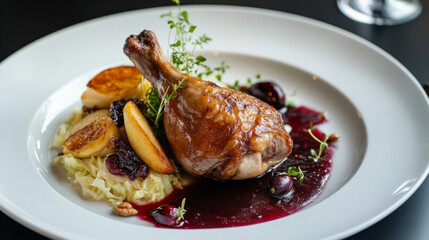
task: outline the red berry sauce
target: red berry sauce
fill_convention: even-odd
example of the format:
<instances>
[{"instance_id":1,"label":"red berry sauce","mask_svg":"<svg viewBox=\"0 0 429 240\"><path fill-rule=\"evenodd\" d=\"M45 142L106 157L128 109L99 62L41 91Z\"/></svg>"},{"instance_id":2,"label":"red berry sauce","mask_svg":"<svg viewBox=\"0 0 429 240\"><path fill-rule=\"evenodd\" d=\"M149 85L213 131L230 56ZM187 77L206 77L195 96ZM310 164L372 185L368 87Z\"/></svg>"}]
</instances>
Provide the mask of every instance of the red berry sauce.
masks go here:
<instances>
[{"instance_id":1,"label":"red berry sauce","mask_svg":"<svg viewBox=\"0 0 429 240\"><path fill-rule=\"evenodd\" d=\"M319 152L319 144L304 130L309 128L310 124L317 125L326 121L322 113L305 107L289 108L284 117L293 128L291 135L294 142L294 147L291 155L278 167L259 178L240 181L229 181L221 182L208 179L201 179L181 190L177 189L162 201L148 204L143 206L133 206L139 211L138 216L143 219L153 223L156 227L166 227L157 223L151 215L151 211L160 205L169 204L176 206L180 206L182 199L186 197L186 207L185 222L180 228L188 229L232 227L254 224L269 221L290 215L305 207L317 198L323 189L329 177L331 168L331 161L333 154L332 147L324 150L323 158L316 162L309 157L311 148ZM267 186L273 175L277 172L286 172L290 166L300 166L305 176L302 184L297 177L293 182L293 190L287 197L280 199L270 197L267 193ZM322 140L324 135L318 129L314 129L313 134Z\"/></svg>"}]
</instances>

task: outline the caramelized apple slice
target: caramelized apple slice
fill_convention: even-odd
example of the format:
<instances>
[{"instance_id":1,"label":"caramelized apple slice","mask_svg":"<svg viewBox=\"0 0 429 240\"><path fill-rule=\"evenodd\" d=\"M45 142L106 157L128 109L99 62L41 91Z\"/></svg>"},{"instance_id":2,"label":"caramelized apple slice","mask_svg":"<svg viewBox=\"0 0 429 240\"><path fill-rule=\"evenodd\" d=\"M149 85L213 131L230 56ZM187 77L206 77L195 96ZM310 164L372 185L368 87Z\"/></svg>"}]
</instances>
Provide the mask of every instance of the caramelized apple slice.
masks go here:
<instances>
[{"instance_id":1,"label":"caramelized apple slice","mask_svg":"<svg viewBox=\"0 0 429 240\"><path fill-rule=\"evenodd\" d=\"M140 110L134 102L130 101L125 106L123 110L124 120L125 129L130 143L133 149L139 157L141 159L151 168L156 171L160 173L166 174L170 174L174 173L174 168L166 156L164 152L149 124L143 115Z\"/></svg>"},{"instance_id":2,"label":"caramelized apple slice","mask_svg":"<svg viewBox=\"0 0 429 240\"><path fill-rule=\"evenodd\" d=\"M111 118L107 116L104 116L92 122L69 137L63 144L63 153L71 153L74 157L81 158L87 158L93 156L105 156L113 152L114 152L114 144L111 138L118 139L119 135L118 129Z\"/></svg>"},{"instance_id":3,"label":"caramelized apple slice","mask_svg":"<svg viewBox=\"0 0 429 240\"><path fill-rule=\"evenodd\" d=\"M70 130L71 134L73 134L88 125L92 122L102 117L107 116L111 112L107 109L101 109L89 114L83 118L79 122L72 126Z\"/></svg>"},{"instance_id":4,"label":"caramelized apple slice","mask_svg":"<svg viewBox=\"0 0 429 240\"><path fill-rule=\"evenodd\" d=\"M81 99L84 105L85 106L91 108L95 107L100 108L109 108L111 103L111 102L119 100L123 98L138 98L142 93L142 75L135 67L129 66L121 66L119 67L111 68L103 71L90 80L87 85L88 89L82 94Z\"/></svg>"}]
</instances>

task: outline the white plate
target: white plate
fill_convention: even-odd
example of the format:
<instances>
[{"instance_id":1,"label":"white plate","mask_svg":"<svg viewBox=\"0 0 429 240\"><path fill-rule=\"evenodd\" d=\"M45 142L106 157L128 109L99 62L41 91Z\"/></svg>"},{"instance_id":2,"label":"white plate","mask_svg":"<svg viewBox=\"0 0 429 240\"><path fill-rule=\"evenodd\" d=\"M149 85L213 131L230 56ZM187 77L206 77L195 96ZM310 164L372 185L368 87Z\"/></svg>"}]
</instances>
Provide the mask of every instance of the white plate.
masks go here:
<instances>
[{"instance_id":1,"label":"white plate","mask_svg":"<svg viewBox=\"0 0 429 240\"><path fill-rule=\"evenodd\" d=\"M429 112L428 101L415 78L391 56L364 40L342 30L320 22L297 16L273 11L239 7L209 6L188 6L191 22L198 25L199 33L206 33L215 40L205 49L208 54L219 50L220 56L209 58L213 63L225 58L232 67L226 78L243 79L261 70L263 78L277 80L289 93L298 90L295 102L328 112L330 122L322 126L323 131L339 133L342 137L335 155L332 176L322 196L306 209L282 219L244 227L216 229L192 230L157 229L135 218L122 218L112 215L110 206L102 203L82 200L72 188L61 172L51 165L53 154L48 148L55 129L79 103L79 97L90 77L106 67L131 63L122 52L122 47L127 36L148 29L154 30L165 50L167 44L168 26L159 16L172 8L155 8L109 16L76 25L45 37L22 49L0 64L0 77L3 91L0 97L1 124L0 151L2 155L0 173L0 209L22 224L42 234L55 238L114 238L131 239L137 236L143 237L201 239L261 238L290 236L305 239L340 238L348 236L380 220L401 205L422 183L428 172L429 138Z\"/></svg>"}]
</instances>

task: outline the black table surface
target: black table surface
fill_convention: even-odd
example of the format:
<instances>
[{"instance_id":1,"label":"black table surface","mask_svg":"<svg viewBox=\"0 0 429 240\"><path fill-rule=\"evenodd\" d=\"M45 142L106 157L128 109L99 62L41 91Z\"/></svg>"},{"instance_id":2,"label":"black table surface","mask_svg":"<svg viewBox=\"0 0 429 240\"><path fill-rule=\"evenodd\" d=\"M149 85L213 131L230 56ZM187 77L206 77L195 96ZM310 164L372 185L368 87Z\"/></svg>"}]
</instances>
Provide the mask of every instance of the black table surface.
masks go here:
<instances>
[{"instance_id":1,"label":"black table surface","mask_svg":"<svg viewBox=\"0 0 429 240\"><path fill-rule=\"evenodd\" d=\"M335 0L326 1L316 0L281 0L248 1L241 0L202 1L182 0L182 5L193 4L215 4L248 6L276 10L308 17L328 23L351 32L364 38L385 50L400 62L423 84L429 83L429 6L426 1L422 1L423 10L420 16L411 22L395 26L382 27L363 24L355 22L347 18L338 10ZM138 9L173 5L169 0L150 1L146 0L123 0L119 1L83 0L61 1L48 0L42 1L30 1L0 0L0 62L26 45L46 35L74 24L106 15ZM429 183L427 179L411 198L391 214L376 224L348 238L349 239L429 239ZM0 226L2 238L29 239L44 239L46 238L26 228L0 212Z\"/></svg>"}]
</instances>

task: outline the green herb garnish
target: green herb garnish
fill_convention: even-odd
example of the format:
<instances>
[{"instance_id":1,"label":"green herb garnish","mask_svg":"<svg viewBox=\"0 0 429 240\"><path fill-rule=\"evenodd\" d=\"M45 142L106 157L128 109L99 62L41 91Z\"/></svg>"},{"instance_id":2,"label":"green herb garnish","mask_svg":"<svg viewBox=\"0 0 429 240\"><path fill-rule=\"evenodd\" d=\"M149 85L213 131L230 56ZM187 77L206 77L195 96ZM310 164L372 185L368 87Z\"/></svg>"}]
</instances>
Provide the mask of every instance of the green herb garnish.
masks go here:
<instances>
[{"instance_id":1,"label":"green herb garnish","mask_svg":"<svg viewBox=\"0 0 429 240\"><path fill-rule=\"evenodd\" d=\"M235 90L239 90L240 86L239 84L239 80L237 80L233 83L235 84L230 85L232 84L227 84L227 87Z\"/></svg>"},{"instance_id":2,"label":"green herb garnish","mask_svg":"<svg viewBox=\"0 0 429 240\"><path fill-rule=\"evenodd\" d=\"M154 88L152 87L147 96L146 105L148 106L147 110L148 114L153 121L155 128L159 128L159 122L161 118L163 115L165 105L172 99L176 97L177 97L176 93L178 89L182 88L183 86L183 82L187 79L183 78L178 84L174 84L173 91L169 94L168 95L169 89L169 87L167 87L166 91L163 97L160 100L159 96Z\"/></svg>"},{"instance_id":3,"label":"green herb garnish","mask_svg":"<svg viewBox=\"0 0 429 240\"><path fill-rule=\"evenodd\" d=\"M310 154L311 154L310 158L311 158L316 162L320 159L324 149L329 149L329 146L327 142L329 138L329 137L324 134L323 133L324 137L323 141L322 141L315 136L312 131L314 130L314 127L311 121L310 123L310 127L307 131L313 139L320 143L319 147L319 151L318 153L313 149L310 150Z\"/></svg>"},{"instance_id":4,"label":"green herb garnish","mask_svg":"<svg viewBox=\"0 0 429 240\"><path fill-rule=\"evenodd\" d=\"M177 5L179 9L177 14L175 15L170 11L169 13L161 15L161 18L168 18L167 24L168 23L170 29L168 42L171 50L171 61L174 66L180 71L187 74L196 74L198 66L202 63L206 61L205 57L200 55L195 57L194 53L197 46L201 47L211 41L211 38L204 34L195 40L192 39L192 33L196 30L196 25L192 25L189 20L187 11L182 11L181 9L180 0L172 0ZM190 44L192 49L191 51L187 50Z\"/></svg>"},{"instance_id":5,"label":"green herb garnish","mask_svg":"<svg viewBox=\"0 0 429 240\"><path fill-rule=\"evenodd\" d=\"M307 171L302 171L300 167L292 166L294 167L289 167L288 170L287 174L290 176L292 176L296 181L296 177L298 177L300 182L302 183L304 179L304 172L306 172Z\"/></svg>"},{"instance_id":6,"label":"green herb garnish","mask_svg":"<svg viewBox=\"0 0 429 240\"><path fill-rule=\"evenodd\" d=\"M215 76L220 82L227 68L229 68L225 61L221 62L220 66L213 69L204 63L207 59L201 55L195 55L195 51L197 47L202 48L212 40L208 35L203 34L195 39L192 36L197 27L196 25L192 25L189 19L187 11L181 10L180 0L172 0L179 8L178 13L174 14L170 11L169 13L161 15L162 18L167 18L169 27L170 27L169 40L168 40L171 52L171 63L181 72L201 78L201 77L216 74Z\"/></svg>"},{"instance_id":7,"label":"green herb garnish","mask_svg":"<svg viewBox=\"0 0 429 240\"><path fill-rule=\"evenodd\" d=\"M178 217L176 221L176 224L180 223L181 220L184 220L184 214L188 211L184 208L185 206L185 204L186 198L183 198L182 202L180 207L177 208L176 213Z\"/></svg>"}]
</instances>

